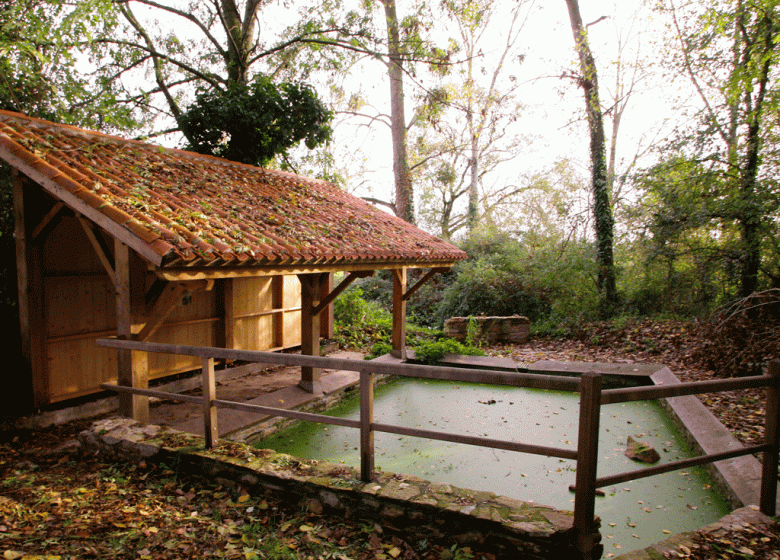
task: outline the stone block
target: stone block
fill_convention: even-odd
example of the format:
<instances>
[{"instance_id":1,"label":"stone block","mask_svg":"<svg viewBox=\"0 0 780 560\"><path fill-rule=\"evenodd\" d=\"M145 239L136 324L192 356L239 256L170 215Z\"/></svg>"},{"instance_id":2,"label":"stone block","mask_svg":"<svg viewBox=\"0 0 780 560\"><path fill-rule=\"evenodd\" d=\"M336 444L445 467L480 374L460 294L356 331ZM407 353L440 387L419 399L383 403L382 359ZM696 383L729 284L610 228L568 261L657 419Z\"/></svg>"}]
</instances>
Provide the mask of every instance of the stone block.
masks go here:
<instances>
[{"instance_id":1,"label":"stone block","mask_svg":"<svg viewBox=\"0 0 780 560\"><path fill-rule=\"evenodd\" d=\"M496 316L488 317L481 316L473 318L477 326L477 336L479 340L489 344L502 343L518 344L527 342L530 335L530 321L527 317L519 316L508 316L504 317ZM447 336L460 341L466 341L470 317L453 317L445 321L444 330Z\"/></svg>"}]
</instances>

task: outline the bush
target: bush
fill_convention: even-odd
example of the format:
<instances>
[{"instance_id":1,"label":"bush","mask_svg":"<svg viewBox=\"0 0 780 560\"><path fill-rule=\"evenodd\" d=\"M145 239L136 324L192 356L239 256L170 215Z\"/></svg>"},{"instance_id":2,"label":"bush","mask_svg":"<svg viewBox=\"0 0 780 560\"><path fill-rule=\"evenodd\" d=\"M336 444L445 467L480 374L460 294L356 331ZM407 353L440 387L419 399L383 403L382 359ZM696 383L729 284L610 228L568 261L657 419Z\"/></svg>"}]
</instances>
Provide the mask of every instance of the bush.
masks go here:
<instances>
[{"instance_id":1,"label":"bush","mask_svg":"<svg viewBox=\"0 0 780 560\"><path fill-rule=\"evenodd\" d=\"M360 348L378 342L388 342L392 331L392 318L389 312L374 302L366 301L362 296L362 291L358 287L348 290L334 301L334 313L335 339L342 348Z\"/></svg>"},{"instance_id":2,"label":"bush","mask_svg":"<svg viewBox=\"0 0 780 560\"><path fill-rule=\"evenodd\" d=\"M691 357L694 361L724 377L755 375L761 374L766 362L780 358L780 325L777 318L780 317L780 289L769 289L735 301L716 310L707 321L700 323L696 333L698 341L693 350Z\"/></svg>"},{"instance_id":3,"label":"bush","mask_svg":"<svg viewBox=\"0 0 780 560\"><path fill-rule=\"evenodd\" d=\"M414 348L415 355L415 359L426 364L435 364L441 361L444 356L449 354L470 355L476 355L481 356L485 353L480 349L470 345L464 345L453 339L448 338L440 340L423 342Z\"/></svg>"}]
</instances>

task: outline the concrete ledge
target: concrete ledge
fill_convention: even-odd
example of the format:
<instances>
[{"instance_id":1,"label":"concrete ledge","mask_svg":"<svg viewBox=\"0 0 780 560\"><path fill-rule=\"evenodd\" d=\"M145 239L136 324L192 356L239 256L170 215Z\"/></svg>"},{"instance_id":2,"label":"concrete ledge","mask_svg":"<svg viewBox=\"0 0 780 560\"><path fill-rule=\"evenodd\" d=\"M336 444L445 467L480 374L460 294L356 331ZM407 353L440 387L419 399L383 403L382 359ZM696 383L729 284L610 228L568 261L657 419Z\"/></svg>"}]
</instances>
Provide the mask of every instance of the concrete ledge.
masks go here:
<instances>
[{"instance_id":1,"label":"concrete ledge","mask_svg":"<svg viewBox=\"0 0 780 560\"><path fill-rule=\"evenodd\" d=\"M126 460L171 462L175 460L181 469L215 479L226 485L240 485L259 495L270 495L326 514L355 517L381 523L387 529L411 538L437 540L449 546L454 544L493 554L498 558L524 558L528 559L571 558L576 556L572 513L485 492L463 489L406 475L379 473L372 482L363 483L353 468L316 461L304 461L270 450L258 450L235 443L222 441L216 449L205 451L203 438L154 425L142 425L125 418L112 418L98 422L78 436L84 450ZM596 557L602 555L599 545Z\"/></svg>"},{"instance_id":2,"label":"concrete ledge","mask_svg":"<svg viewBox=\"0 0 780 560\"><path fill-rule=\"evenodd\" d=\"M699 453L704 454L743 448L743 446L729 431L704 405L696 396L685 396L661 399L662 405L666 407L691 446ZM706 465L718 486L721 493L727 500L732 509L759 504L762 472L760 463L752 454ZM655 385L668 385L680 383L679 379L665 366L650 377ZM780 512L780 492L777 507Z\"/></svg>"}]
</instances>

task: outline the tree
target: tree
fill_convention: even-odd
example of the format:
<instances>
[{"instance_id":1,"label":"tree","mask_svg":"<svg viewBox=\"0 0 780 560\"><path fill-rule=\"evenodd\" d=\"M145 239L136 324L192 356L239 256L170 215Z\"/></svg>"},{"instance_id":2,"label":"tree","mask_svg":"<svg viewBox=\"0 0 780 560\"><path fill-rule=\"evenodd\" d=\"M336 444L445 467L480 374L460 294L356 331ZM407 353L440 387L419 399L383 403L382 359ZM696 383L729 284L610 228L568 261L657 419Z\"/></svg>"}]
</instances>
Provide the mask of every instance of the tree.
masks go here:
<instances>
[{"instance_id":1,"label":"tree","mask_svg":"<svg viewBox=\"0 0 780 560\"><path fill-rule=\"evenodd\" d=\"M410 223L415 223L414 200L414 192L409 169L407 143L407 126L404 105L404 87L403 82L405 50L402 44L399 20L397 14L395 0L380 0L384 7L387 35L388 59L387 63L390 91L391 117L390 122L393 153L393 165L395 188L395 211L398 216Z\"/></svg>"},{"instance_id":2,"label":"tree","mask_svg":"<svg viewBox=\"0 0 780 560\"><path fill-rule=\"evenodd\" d=\"M759 288L762 265L762 247L771 230L777 230L777 211L780 206L780 190L777 179L779 158L775 146L777 130L777 100L776 81L778 57L777 34L780 29L780 9L776 0L739 0L732 2L714 0L705 4L685 2L678 5L670 1L660 7L668 17L676 45L667 58L671 69L689 84L698 103L692 110L691 127L679 129L661 156L667 161L695 162L707 171L688 177L687 182L700 191L695 185L706 179L708 188L707 217L714 230L735 227L739 235L739 295L746 297Z\"/></svg>"},{"instance_id":3,"label":"tree","mask_svg":"<svg viewBox=\"0 0 780 560\"><path fill-rule=\"evenodd\" d=\"M116 6L126 24L123 34L101 39L110 51L101 69L104 75L112 75L128 85L124 102L148 115L147 135L160 135L180 131L191 147L256 163L269 161L269 153L283 153L296 142L304 139L307 146L316 146L330 137L329 113L299 73L293 70L295 56L304 46L354 48L348 39L351 31L335 22L321 21L313 17L305 21L295 18L295 24L276 30L260 26L260 13L265 4L259 0L199 2L186 7L154 0L118 0ZM260 131L272 121L262 115L268 109L277 116L271 130ZM153 82L137 79L140 72L153 77ZM245 113L238 108L243 105L252 108ZM165 18L164 25L155 20L156 16ZM360 20L354 26L360 29Z\"/></svg>"},{"instance_id":4,"label":"tree","mask_svg":"<svg viewBox=\"0 0 780 560\"><path fill-rule=\"evenodd\" d=\"M489 214L493 206L509 200L525 188L511 179L498 189L485 180L502 165L516 157L523 139L512 127L523 109L516 97L518 82L516 76L507 74L510 64L524 59L516 45L524 27L528 3L519 1L508 8L497 3L483 0L445 1L442 6L449 20L457 30L457 37L450 40L452 53L460 56L464 61L442 76L439 83L427 93L424 106L417 118L421 125L414 147L416 161L414 169L429 186L423 197L425 219L448 238L464 227L471 232L476 228L480 213Z\"/></svg>"},{"instance_id":5,"label":"tree","mask_svg":"<svg viewBox=\"0 0 780 560\"><path fill-rule=\"evenodd\" d=\"M179 126L192 144L191 148L201 153L217 155L232 160L254 165L265 165L277 154L285 155L288 149L303 141L310 150L330 140L331 130L329 123L333 115L320 101L312 89L304 85L285 83L277 87L266 76L257 76L251 85L233 83L224 91L211 90L200 94L191 108L178 119Z\"/></svg>"},{"instance_id":6,"label":"tree","mask_svg":"<svg viewBox=\"0 0 780 560\"><path fill-rule=\"evenodd\" d=\"M586 30L581 19L578 0L566 0L577 54L580 62L580 70L579 83L584 93L587 119L589 127L591 170L591 187L594 209L598 267L598 278L597 283L601 298L601 312L605 315L611 314L617 306L618 301L613 250L614 222L609 196L609 187L606 156L606 149L602 110L599 98L599 91L596 64L588 43Z\"/></svg>"},{"instance_id":7,"label":"tree","mask_svg":"<svg viewBox=\"0 0 780 560\"><path fill-rule=\"evenodd\" d=\"M112 128L131 127L135 124L128 109L117 105L118 90L115 83L103 76L92 75L83 65L76 66L76 54L80 53L96 59L106 53L98 39L110 35L117 22L110 3L105 0L84 0L77 2L62 0L0 0L0 108L51 120L95 128Z\"/></svg>"}]
</instances>

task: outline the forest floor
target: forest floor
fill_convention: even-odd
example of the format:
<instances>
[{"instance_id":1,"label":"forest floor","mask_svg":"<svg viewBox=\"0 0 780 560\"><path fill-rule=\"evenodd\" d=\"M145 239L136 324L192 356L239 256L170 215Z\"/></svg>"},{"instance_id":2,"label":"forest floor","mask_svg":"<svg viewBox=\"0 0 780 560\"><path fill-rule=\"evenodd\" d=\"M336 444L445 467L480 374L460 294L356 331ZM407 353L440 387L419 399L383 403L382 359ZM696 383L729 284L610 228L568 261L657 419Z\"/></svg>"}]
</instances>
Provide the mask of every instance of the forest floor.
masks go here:
<instances>
[{"instance_id":1,"label":"forest floor","mask_svg":"<svg viewBox=\"0 0 780 560\"><path fill-rule=\"evenodd\" d=\"M464 548L449 548L433 542L409 542L373 524L327 517L250 495L243 489L222 487L216 482L178 472L175 465L119 464L81 453L74 437L90 423L82 421L31 431L6 426L0 433L0 543L1 559L66 558L119 558L123 559L212 557L217 558L283 558L357 560L492 558ZM712 372L699 369L690 360L691 325L683 322L642 322L619 329L594 327L579 339L533 339L526 345L491 347L487 352L525 362L547 359L570 361L657 363L668 365L682 381L712 378ZM705 559L753 558L760 560L780 560L780 529L776 524L772 530L759 533L750 527L716 538L704 534L674 557ZM763 398L759 392L702 396L702 400L739 440L747 444L759 442L763 434Z\"/></svg>"}]
</instances>

